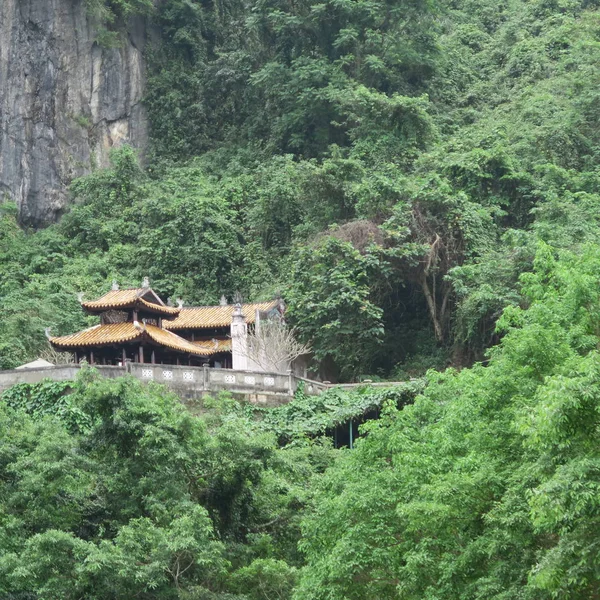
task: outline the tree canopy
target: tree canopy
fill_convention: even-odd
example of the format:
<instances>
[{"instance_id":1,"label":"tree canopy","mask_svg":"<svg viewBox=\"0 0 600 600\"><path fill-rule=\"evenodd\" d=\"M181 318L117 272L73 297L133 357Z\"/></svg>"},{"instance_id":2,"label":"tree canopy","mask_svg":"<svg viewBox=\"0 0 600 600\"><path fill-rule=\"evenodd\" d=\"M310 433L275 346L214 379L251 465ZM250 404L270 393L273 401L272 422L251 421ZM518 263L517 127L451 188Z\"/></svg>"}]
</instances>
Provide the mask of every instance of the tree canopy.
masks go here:
<instances>
[{"instance_id":1,"label":"tree canopy","mask_svg":"<svg viewBox=\"0 0 600 600\"><path fill-rule=\"evenodd\" d=\"M362 426L369 435L357 442L355 451L343 455L318 483L318 492L304 521L301 545L308 561L295 597L304 599L387 598L503 599L508 598L591 598L599 586L597 534L598 448L595 439L598 429L598 330L600 254L596 245L584 247L581 256L556 252L542 243L537 250L534 271L522 277L527 308L509 307L498 324L506 333L485 366L430 375L427 387L414 403L400 410L391 404L380 420Z\"/></svg>"}]
</instances>

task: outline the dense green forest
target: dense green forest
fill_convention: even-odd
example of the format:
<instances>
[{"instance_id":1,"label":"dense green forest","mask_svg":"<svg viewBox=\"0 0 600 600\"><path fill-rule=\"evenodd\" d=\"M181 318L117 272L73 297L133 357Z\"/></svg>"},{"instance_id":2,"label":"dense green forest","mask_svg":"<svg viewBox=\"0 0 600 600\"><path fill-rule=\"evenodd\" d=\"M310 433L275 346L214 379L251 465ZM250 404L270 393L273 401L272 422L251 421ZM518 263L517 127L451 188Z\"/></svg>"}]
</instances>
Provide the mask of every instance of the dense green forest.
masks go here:
<instances>
[{"instance_id":1,"label":"dense green forest","mask_svg":"<svg viewBox=\"0 0 600 600\"><path fill-rule=\"evenodd\" d=\"M292 402L278 409L256 409L225 397L212 400L197 417L159 385L145 386L132 379L104 380L85 370L66 396L67 383L21 384L3 393L0 416L0 596L12 600L146 599L215 600L478 599L591 599L600 590L600 511L599 385L600 251L596 245L583 248L580 256L539 243L533 270L521 279L528 308L507 308L498 324L504 338L491 352L488 365L428 374L424 391L421 385L344 392L334 388L316 400L299 393ZM366 422L354 449L333 449L328 430L375 407L381 408L381 419Z\"/></svg>"},{"instance_id":2,"label":"dense green forest","mask_svg":"<svg viewBox=\"0 0 600 600\"><path fill-rule=\"evenodd\" d=\"M289 306L288 319L313 349L315 369L344 381L364 377L398 380L424 375L423 384L384 391L329 392L316 401L299 394L289 406L265 413L221 397L195 417L160 387L145 388L129 380L99 381L86 371L68 396L62 383L9 390L0 405L0 596L14 600L145 599L216 600L470 600L592 599L600 597L600 448L600 250L600 2L594 0L221 0L85 0L102 45L119 45L132 15L146 17L160 35L147 51L147 102L152 143L142 160L127 146L113 151L111 166L72 182L73 206L57 223L39 231L23 231L11 203L0 204L0 368L11 368L45 351L44 326L58 336L87 325L76 292L94 296L106 291L113 279L136 286L147 275L158 293L196 303L217 303L221 294L259 300L281 293ZM376 406L382 418L365 423L354 450L331 448L331 429Z\"/></svg>"},{"instance_id":3,"label":"dense green forest","mask_svg":"<svg viewBox=\"0 0 600 600\"><path fill-rule=\"evenodd\" d=\"M498 342L495 324L503 309L523 302L518 275L531 270L537 241L571 251L597 236L599 59L597 2L585 0L474 2L317 0L303 2L205 3L194 0L166 0L153 9L149 0L88 0L89 11L98 21L99 39L117 43L131 14L146 14L160 32L162 41L149 47L146 101L153 139L143 167L129 148L114 151L112 167L72 183L73 208L55 225L38 232L21 232L9 204L2 205L0 248L0 366L7 368L36 356L45 345L43 328L50 325L55 335L76 331L84 324L75 293L100 294L116 279L122 284L137 284L147 275L158 292L194 303L216 303L221 295L240 291L246 299L264 299L280 291L290 306L289 319L313 346L316 361L331 375L348 380L363 374L400 379L432 367L465 366L482 359L486 348Z\"/></svg>"}]
</instances>

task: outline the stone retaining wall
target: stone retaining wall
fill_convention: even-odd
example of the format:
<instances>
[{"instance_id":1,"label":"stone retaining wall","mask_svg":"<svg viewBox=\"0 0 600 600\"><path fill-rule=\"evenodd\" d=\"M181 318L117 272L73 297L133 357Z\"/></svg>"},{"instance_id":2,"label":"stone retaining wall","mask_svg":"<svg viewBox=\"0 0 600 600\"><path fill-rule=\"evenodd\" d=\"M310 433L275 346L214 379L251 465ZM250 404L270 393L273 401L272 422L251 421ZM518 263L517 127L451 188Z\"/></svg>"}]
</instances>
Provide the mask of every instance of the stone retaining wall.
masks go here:
<instances>
[{"instance_id":1,"label":"stone retaining wall","mask_svg":"<svg viewBox=\"0 0 600 600\"><path fill-rule=\"evenodd\" d=\"M164 384L186 400L198 399L205 395L214 395L221 391L226 391L258 404L275 405L287 402L294 394L301 380L304 384L305 393L317 395L329 387L322 383L297 377L292 374L270 373L201 367L191 367L171 365L159 365L132 363L124 367L99 365L94 367L102 376L112 378L122 376L129 373L142 381ZM0 371L0 392L18 383L38 383L45 379L64 381L74 379L82 366L73 364L31 369Z\"/></svg>"}]
</instances>

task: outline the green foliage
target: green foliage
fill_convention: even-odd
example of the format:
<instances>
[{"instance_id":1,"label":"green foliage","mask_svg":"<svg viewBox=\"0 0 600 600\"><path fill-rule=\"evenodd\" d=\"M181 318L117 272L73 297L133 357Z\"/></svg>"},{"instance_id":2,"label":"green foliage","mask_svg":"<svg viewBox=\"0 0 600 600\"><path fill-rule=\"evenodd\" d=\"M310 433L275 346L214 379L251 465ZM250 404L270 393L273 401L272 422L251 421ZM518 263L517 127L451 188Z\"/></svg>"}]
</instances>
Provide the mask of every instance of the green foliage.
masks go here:
<instances>
[{"instance_id":1,"label":"green foliage","mask_svg":"<svg viewBox=\"0 0 600 600\"><path fill-rule=\"evenodd\" d=\"M593 598L598 592L598 405L600 133L597 123L600 25L597 0L459 0L441 5L423 1L303 0L299 3L169 0L155 4L147 0L85 0L102 46L118 46L130 16L147 16L161 35L148 51L147 105L153 139L145 170L129 147L113 151L110 165L72 183L74 204L58 224L37 232L21 231L14 204L0 203L0 368L12 368L46 351L45 326L62 335L92 324L76 300L77 291L99 296L115 277L123 285L136 285L148 274L159 293L197 303L214 303L237 290L254 300L281 290L289 306L289 319L314 349L315 366L325 378L410 377L451 364L468 369L429 372L425 380L382 389L330 390L318 397L298 396L286 406L264 411L223 396L194 418L159 386L142 387L133 380L100 381L88 370L76 384L45 383L8 389L0 404L0 596L8 598L179 598L183 600L359 599L532 600ZM324 433L377 408L382 419L364 424L354 450L334 451Z\"/></svg>"},{"instance_id":2,"label":"green foliage","mask_svg":"<svg viewBox=\"0 0 600 600\"><path fill-rule=\"evenodd\" d=\"M50 327L53 335L68 334L91 323L81 311L76 292L86 290L99 290L106 274L106 257L96 255L90 256L78 256L69 251L67 239L56 229L52 228L33 234L23 232L18 227L15 214L11 211L1 211L0 216L0 314L0 368L13 368L37 357L49 348L43 329Z\"/></svg>"},{"instance_id":3,"label":"green foliage","mask_svg":"<svg viewBox=\"0 0 600 600\"><path fill-rule=\"evenodd\" d=\"M296 598L589 598L598 585L597 515L598 449L594 441L598 425L596 383L599 361L597 349L600 297L596 283L600 265L600 254L596 246L586 246L578 256L564 252L557 256L547 245L539 246L534 271L521 277L529 307L506 309L499 323L506 335L492 353L488 366L428 375L429 384L416 402L400 411L389 405L381 420L362 426L368 435L357 442L354 452L344 453L320 483L314 510L304 520L302 545L308 560Z\"/></svg>"},{"instance_id":4,"label":"green foliage","mask_svg":"<svg viewBox=\"0 0 600 600\"><path fill-rule=\"evenodd\" d=\"M416 380L383 388L372 388L368 385L349 391L335 387L327 390L318 396L309 396L304 393L303 388L298 389L293 401L283 406L273 409L264 409L261 421L261 428L274 432L280 440L290 441L297 437L323 435L335 428L353 419L360 419L366 414L376 409L380 409L388 404L399 408L410 402L423 388L423 380Z\"/></svg>"},{"instance_id":5,"label":"green foliage","mask_svg":"<svg viewBox=\"0 0 600 600\"><path fill-rule=\"evenodd\" d=\"M104 20L111 22L117 18L125 18L134 14L149 14L153 8L153 4L152 0L85 0L85 4L87 9L90 14L97 16Z\"/></svg>"},{"instance_id":6,"label":"green foliage","mask_svg":"<svg viewBox=\"0 0 600 600\"><path fill-rule=\"evenodd\" d=\"M290 305L289 318L305 337L311 340L315 358L321 361L331 358L345 375L352 374L365 366L364 361L373 351L373 347L380 342L384 332L382 322L382 310L370 301L369 271L376 263L371 256L361 254L349 243L330 237L317 247L301 248L295 258L292 274L294 285L289 296Z\"/></svg>"},{"instance_id":7,"label":"green foliage","mask_svg":"<svg viewBox=\"0 0 600 600\"><path fill-rule=\"evenodd\" d=\"M251 8L235 1L208 6L195 1L170 0L161 4L158 19L166 35L167 42L153 53L149 85L148 103L155 130L155 150L163 156L185 158L231 142L245 144L249 139L256 150L299 153L304 156L319 156L333 143L345 145L372 121L380 125L394 118L405 146L410 145L416 119L402 120L402 115L414 113L417 103L406 96L419 89L434 69L435 47L432 22L435 6L429 2L319 2L309 0L293 5L278 2L254 3ZM171 110L164 111L164 100L168 97Z\"/></svg>"},{"instance_id":8,"label":"green foliage","mask_svg":"<svg viewBox=\"0 0 600 600\"><path fill-rule=\"evenodd\" d=\"M98 26L95 40L101 47L109 49L121 46L123 42L123 27L131 16L147 16L153 13L155 6L153 0L84 0L85 7L88 15Z\"/></svg>"},{"instance_id":9,"label":"green foliage","mask_svg":"<svg viewBox=\"0 0 600 600\"><path fill-rule=\"evenodd\" d=\"M222 2L211 5L194 0L165 0L152 9L148 0L88 0L88 10L106 24L107 37L117 36L129 17L143 14L162 35L149 47L147 101L153 139L145 172L130 149L114 151L111 166L72 183L75 204L58 225L32 235L18 231L13 207L2 205L0 240L0 367L11 368L45 351L44 326L56 334L72 332L90 323L78 310L75 293L99 294L113 278L132 286L149 274L159 293L197 303L211 303L238 290L250 301L282 292L303 338L312 340L316 353L315 368L326 378L353 378L361 371L388 378L394 373L420 374L429 366L470 364L499 340L494 324L505 306L522 303L519 274L531 270L537 240L575 251L580 243L596 241L600 186L597 165L599 142L594 109L598 100L598 14L595 2L457 2L443 6L428 2L303 1L299 4ZM334 251L329 236L348 244Z\"/></svg>"},{"instance_id":10,"label":"green foliage","mask_svg":"<svg viewBox=\"0 0 600 600\"><path fill-rule=\"evenodd\" d=\"M140 269L149 274L157 289L164 290L192 302L209 304L214 303L221 293L232 295L241 276L238 269L242 259L240 242L235 224L235 213L230 208L226 200L219 197L215 188L203 180L201 171L189 168L172 170L157 186L153 186L154 192L135 208L140 211L144 226L135 245L138 249L137 262Z\"/></svg>"},{"instance_id":11,"label":"green foliage","mask_svg":"<svg viewBox=\"0 0 600 600\"><path fill-rule=\"evenodd\" d=\"M335 388L312 398L299 391L293 402L279 408L258 410L223 396L206 405L210 412L195 418L159 385L143 386L133 379L101 380L88 369L74 385L68 403L87 417L87 427L70 427L68 415L60 410L67 384L46 383L7 391L0 409L0 592L8 597L31 594L51 598L126 598L142 590L147 598L332 598L589 598L597 586L598 403L600 294L597 284L600 256L597 245L583 245L578 254L538 243L532 269L519 278L526 305L506 307L499 322L500 344L490 352L487 366L428 374L427 380L379 389L363 388L350 392ZM363 424L354 450L335 451L318 435L377 407L382 418Z\"/></svg>"},{"instance_id":12,"label":"green foliage","mask_svg":"<svg viewBox=\"0 0 600 600\"><path fill-rule=\"evenodd\" d=\"M310 482L332 462L334 452L327 443L301 441L284 448L277 447L275 435L252 418L252 409L225 398L215 401L215 406L201 417L192 416L176 396L157 385L143 386L131 377L105 381L91 369L85 369L75 382L15 386L3 393L0 412L0 593L3 597L88 598L127 598L142 592L146 598L196 598L229 599L289 597L302 561L297 549L301 511L310 499Z\"/></svg>"},{"instance_id":13,"label":"green foliage","mask_svg":"<svg viewBox=\"0 0 600 600\"><path fill-rule=\"evenodd\" d=\"M23 383L15 385L3 392L0 396L0 400L12 409L23 410L37 419L47 415L56 416L62 420L70 431L88 431L91 426L89 415L82 411L69 393L72 385L70 381L53 381L49 379L37 384L29 384Z\"/></svg>"},{"instance_id":14,"label":"green foliage","mask_svg":"<svg viewBox=\"0 0 600 600\"><path fill-rule=\"evenodd\" d=\"M270 559L257 559L249 565L238 570L233 577L233 589L251 600L269 600L273 598L284 598L289 597L296 581L296 569L283 561Z\"/></svg>"}]
</instances>

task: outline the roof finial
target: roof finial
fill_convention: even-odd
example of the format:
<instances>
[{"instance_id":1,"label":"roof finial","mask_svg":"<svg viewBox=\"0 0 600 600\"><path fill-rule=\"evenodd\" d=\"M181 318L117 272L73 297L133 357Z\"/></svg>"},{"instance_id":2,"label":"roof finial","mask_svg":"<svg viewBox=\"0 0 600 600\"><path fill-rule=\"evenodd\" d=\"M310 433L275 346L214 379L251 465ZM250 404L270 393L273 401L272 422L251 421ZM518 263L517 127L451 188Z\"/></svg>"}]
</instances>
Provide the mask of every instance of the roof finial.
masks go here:
<instances>
[{"instance_id":1,"label":"roof finial","mask_svg":"<svg viewBox=\"0 0 600 600\"><path fill-rule=\"evenodd\" d=\"M148 277L147 276L143 278L142 287L145 288L149 288L150 286L150 282Z\"/></svg>"},{"instance_id":2,"label":"roof finial","mask_svg":"<svg viewBox=\"0 0 600 600\"><path fill-rule=\"evenodd\" d=\"M83 300L85 293L83 292L78 292L77 294L77 298L80 304L84 301Z\"/></svg>"},{"instance_id":3,"label":"roof finial","mask_svg":"<svg viewBox=\"0 0 600 600\"><path fill-rule=\"evenodd\" d=\"M112 285L111 289L114 291L118 291L119 289L119 285L116 279L113 279L112 284Z\"/></svg>"},{"instance_id":4,"label":"roof finial","mask_svg":"<svg viewBox=\"0 0 600 600\"><path fill-rule=\"evenodd\" d=\"M177 298L176 300L178 307L179 308L183 308L184 304L184 302L181 298Z\"/></svg>"},{"instance_id":5,"label":"roof finial","mask_svg":"<svg viewBox=\"0 0 600 600\"><path fill-rule=\"evenodd\" d=\"M236 291L233 298L233 301L235 305L239 305L241 306L243 302L243 298L240 292L238 291Z\"/></svg>"},{"instance_id":6,"label":"roof finial","mask_svg":"<svg viewBox=\"0 0 600 600\"><path fill-rule=\"evenodd\" d=\"M222 295L220 299L220 306L226 306L228 305L228 301L225 295Z\"/></svg>"},{"instance_id":7,"label":"roof finial","mask_svg":"<svg viewBox=\"0 0 600 600\"><path fill-rule=\"evenodd\" d=\"M173 302L171 297L168 297L167 300L167 306L172 307L173 307Z\"/></svg>"},{"instance_id":8,"label":"roof finial","mask_svg":"<svg viewBox=\"0 0 600 600\"><path fill-rule=\"evenodd\" d=\"M46 327L44 330L45 334L47 339L50 340L52 336L51 335L51 327Z\"/></svg>"}]
</instances>

